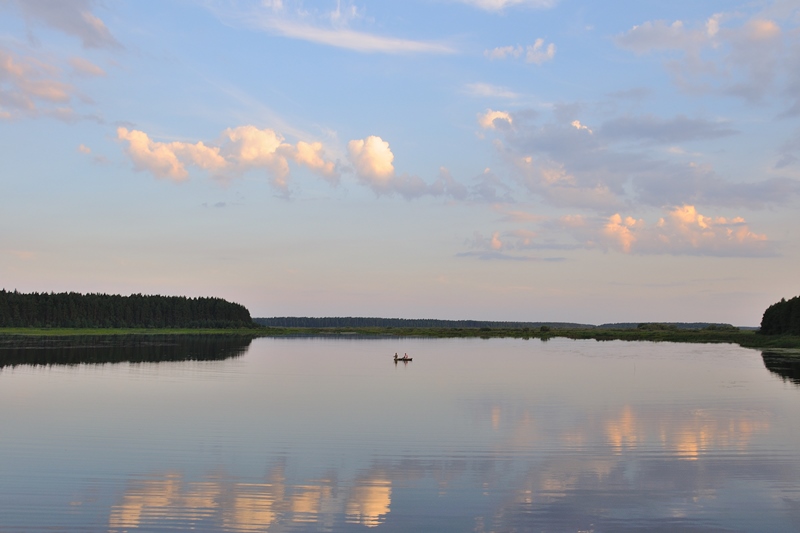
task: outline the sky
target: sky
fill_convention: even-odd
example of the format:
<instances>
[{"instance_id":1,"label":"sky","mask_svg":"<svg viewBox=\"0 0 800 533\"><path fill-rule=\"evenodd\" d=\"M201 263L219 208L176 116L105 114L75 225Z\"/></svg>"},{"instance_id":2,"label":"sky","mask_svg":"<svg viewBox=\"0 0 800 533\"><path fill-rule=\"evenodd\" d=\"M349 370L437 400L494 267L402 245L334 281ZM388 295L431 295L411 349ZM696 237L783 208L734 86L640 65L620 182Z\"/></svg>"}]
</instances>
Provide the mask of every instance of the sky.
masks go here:
<instances>
[{"instance_id":1,"label":"sky","mask_svg":"<svg viewBox=\"0 0 800 533\"><path fill-rule=\"evenodd\" d=\"M800 1L509 0L157 0L0 0L0 288L25 292L88 292L215 296L245 304L253 316L344 316L576 322L708 321L755 327L768 304L800 294Z\"/></svg>"}]
</instances>

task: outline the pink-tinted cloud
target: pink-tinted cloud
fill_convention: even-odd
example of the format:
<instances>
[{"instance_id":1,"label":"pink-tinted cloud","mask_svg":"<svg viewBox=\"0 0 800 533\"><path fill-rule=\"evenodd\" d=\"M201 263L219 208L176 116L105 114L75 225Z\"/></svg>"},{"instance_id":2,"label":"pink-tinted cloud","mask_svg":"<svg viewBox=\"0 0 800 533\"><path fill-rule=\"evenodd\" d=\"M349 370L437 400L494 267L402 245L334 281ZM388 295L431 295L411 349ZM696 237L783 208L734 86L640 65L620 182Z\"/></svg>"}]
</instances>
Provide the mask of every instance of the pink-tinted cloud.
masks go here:
<instances>
[{"instance_id":1,"label":"pink-tinted cloud","mask_svg":"<svg viewBox=\"0 0 800 533\"><path fill-rule=\"evenodd\" d=\"M100 67L84 58L78 57L72 57L69 61L70 66L72 67L75 73L84 76L93 76L97 77L106 75L106 72Z\"/></svg>"},{"instance_id":2,"label":"pink-tinted cloud","mask_svg":"<svg viewBox=\"0 0 800 533\"><path fill-rule=\"evenodd\" d=\"M260 129L250 124L226 129L216 141L208 144L201 142L191 143L176 141L167 143L155 141L142 131L118 128L117 135L119 140L127 142L126 151L137 170L147 171L158 177L181 181L189 178L188 166L192 166L224 179L230 179L253 169L262 169L266 171L275 187L284 192L288 191L288 180L290 172L289 159L332 182L336 181L339 175L334 162L326 159L322 143L301 141L294 145L284 142L283 136L271 129Z\"/></svg>"},{"instance_id":3,"label":"pink-tinted cloud","mask_svg":"<svg viewBox=\"0 0 800 533\"><path fill-rule=\"evenodd\" d=\"M716 256L762 256L775 254L774 245L765 234L760 234L751 230L743 217L707 216L699 213L694 205L683 205L669 209L655 224L648 224L643 220L617 213L605 219L580 219L580 223L564 224L565 228L571 231L574 237L588 246L613 249L626 253Z\"/></svg>"},{"instance_id":4,"label":"pink-tinted cloud","mask_svg":"<svg viewBox=\"0 0 800 533\"><path fill-rule=\"evenodd\" d=\"M60 69L31 56L22 56L0 47L0 114L6 118L26 116L52 115L62 119L65 111L71 112L70 102L77 93L76 89L71 85L62 81Z\"/></svg>"},{"instance_id":5,"label":"pink-tinted cloud","mask_svg":"<svg viewBox=\"0 0 800 533\"><path fill-rule=\"evenodd\" d=\"M80 39L85 48L117 48L121 46L114 37L101 19L91 12L97 3L93 0L8 0L8 2L20 10L25 18L30 22L40 23Z\"/></svg>"},{"instance_id":6,"label":"pink-tinted cloud","mask_svg":"<svg viewBox=\"0 0 800 533\"><path fill-rule=\"evenodd\" d=\"M478 115L478 122L481 127L485 129L499 129L511 127L513 124L513 120L510 114L505 111L496 111L488 108L486 112Z\"/></svg>"}]
</instances>

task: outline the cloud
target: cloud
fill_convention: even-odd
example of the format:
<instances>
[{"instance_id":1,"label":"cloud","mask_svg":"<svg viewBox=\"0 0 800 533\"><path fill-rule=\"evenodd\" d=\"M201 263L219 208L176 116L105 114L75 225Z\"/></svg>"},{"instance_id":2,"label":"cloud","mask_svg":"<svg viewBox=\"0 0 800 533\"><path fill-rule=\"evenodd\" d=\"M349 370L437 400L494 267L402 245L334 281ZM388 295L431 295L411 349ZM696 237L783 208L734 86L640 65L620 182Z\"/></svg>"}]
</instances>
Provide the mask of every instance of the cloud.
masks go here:
<instances>
[{"instance_id":1,"label":"cloud","mask_svg":"<svg viewBox=\"0 0 800 533\"><path fill-rule=\"evenodd\" d=\"M121 47L120 43L116 40L100 18L92 14L92 9L97 2L93 0L8 0L11 4L17 7L28 21L40 23L80 39L84 48L116 48Z\"/></svg>"},{"instance_id":2,"label":"cloud","mask_svg":"<svg viewBox=\"0 0 800 533\"><path fill-rule=\"evenodd\" d=\"M435 196L448 196L456 200L464 200L468 198L469 193L467 188L453 178L449 170L442 166L439 171L439 177L429 188L431 194Z\"/></svg>"},{"instance_id":3,"label":"cloud","mask_svg":"<svg viewBox=\"0 0 800 533\"><path fill-rule=\"evenodd\" d=\"M69 60L69 62L75 73L85 76L105 76L106 72L102 68L83 58L78 57L74 57Z\"/></svg>"},{"instance_id":4,"label":"cloud","mask_svg":"<svg viewBox=\"0 0 800 533\"><path fill-rule=\"evenodd\" d=\"M747 17L740 14L717 13L704 21L689 23L680 20L672 22L660 20L644 22L617 36L614 41L619 47L641 55L663 52L671 58L663 63L678 87L691 92L714 92L743 99L750 103L761 103L771 93L789 102L785 114L792 114L800 107L797 89L800 85L800 75L797 68L800 64L800 35L795 31L784 31L779 22L757 14ZM737 27L730 23L745 18Z\"/></svg>"},{"instance_id":5,"label":"cloud","mask_svg":"<svg viewBox=\"0 0 800 533\"><path fill-rule=\"evenodd\" d=\"M438 177L433 183L429 183L417 176L405 174L396 174L394 166L394 156L388 142L377 136L368 136L367 138L351 140L348 144L348 158L352 164L359 182L373 190L378 195L391 195L396 193L409 200L425 196L442 197L448 197L457 200L467 200L470 196L468 189L452 177L451 173L444 167L440 167Z\"/></svg>"},{"instance_id":6,"label":"cloud","mask_svg":"<svg viewBox=\"0 0 800 533\"><path fill-rule=\"evenodd\" d=\"M576 119L570 123L571 126L578 130L584 130L590 134L594 133L592 129L587 126L583 124L578 120Z\"/></svg>"},{"instance_id":7,"label":"cloud","mask_svg":"<svg viewBox=\"0 0 800 533\"><path fill-rule=\"evenodd\" d=\"M388 37L347 29L341 29L337 28L329 29L307 24L281 19L269 19L262 22L264 29L281 36L298 39L325 45L366 53L406 54L413 53L451 54L456 51L450 46L445 44Z\"/></svg>"},{"instance_id":8,"label":"cloud","mask_svg":"<svg viewBox=\"0 0 800 533\"><path fill-rule=\"evenodd\" d=\"M546 62L554 59L556 52L556 46L552 43L545 45L545 41L541 38L537 38L533 44L525 47L521 45L511 46L497 47L493 49L484 51L484 56L492 60L502 60L510 57L517 58L524 57L526 62L541 65Z\"/></svg>"},{"instance_id":9,"label":"cloud","mask_svg":"<svg viewBox=\"0 0 800 533\"><path fill-rule=\"evenodd\" d=\"M600 134L609 139L639 139L662 143L673 143L705 139L720 138L738 133L735 129L731 128L728 122L703 120L679 115L670 119L663 119L650 114L641 116L625 116L607 121L603 124Z\"/></svg>"},{"instance_id":10,"label":"cloud","mask_svg":"<svg viewBox=\"0 0 800 533\"><path fill-rule=\"evenodd\" d=\"M472 96L489 98L514 99L518 99L521 95L506 88L486 83L470 83L465 86L466 93Z\"/></svg>"},{"instance_id":11,"label":"cloud","mask_svg":"<svg viewBox=\"0 0 800 533\"><path fill-rule=\"evenodd\" d=\"M551 43L544 47L544 39L538 38L533 45L527 46L525 56L526 62L540 65L554 58L556 51L555 44Z\"/></svg>"},{"instance_id":12,"label":"cloud","mask_svg":"<svg viewBox=\"0 0 800 533\"><path fill-rule=\"evenodd\" d=\"M22 56L0 47L0 117L10 119L25 116L49 116L68 121L78 118L71 106L71 102L78 94L77 90L71 85L60 80L61 72L59 68L31 56Z\"/></svg>"},{"instance_id":13,"label":"cloud","mask_svg":"<svg viewBox=\"0 0 800 533\"><path fill-rule=\"evenodd\" d=\"M543 215L521 211L515 210L513 211L509 211L504 214L503 220L511 222L521 223L528 222L542 222L548 218Z\"/></svg>"},{"instance_id":14,"label":"cloud","mask_svg":"<svg viewBox=\"0 0 800 533\"><path fill-rule=\"evenodd\" d=\"M489 109L484 113L478 115L478 124L484 129L499 129L508 128L513 125L513 120L508 112L502 111L496 111Z\"/></svg>"},{"instance_id":15,"label":"cloud","mask_svg":"<svg viewBox=\"0 0 800 533\"><path fill-rule=\"evenodd\" d=\"M686 165L663 163L648 173L643 173L633 178L631 182L638 200L651 206L676 205L687 202L718 206L760 209L768 206L784 204L800 194L800 181L794 179L777 177L751 182L732 182L724 179L707 167L690 163Z\"/></svg>"},{"instance_id":16,"label":"cloud","mask_svg":"<svg viewBox=\"0 0 800 533\"><path fill-rule=\"evenodd\" d=\"M291 9L284 2L272 0L253 7L240 9L228 3L211 1L206 4L208 8L223 20L239 25L256 28L275 35L364 53L407 54L452 54L457 51L450 45L440 42L397 38L351 29L350 24L357 19L363 18L354 6L343 8L338 2L335 9L328 11L309 9L299 4Z\"/></svg>"},{"instance_id":17,"label":"cloud","mask_svg":"<svg viewBox=\"0 0 800 533\"><path fill-rule=\"evenodd\" d=\"M120 126L117 131L117 135L120 140L128 141L127 153L133 162L136 170L146 170L158 177L169 178L178 181L185 180L189 176L184 165L178 158L175 152L169 144L154 142L143 132L136 130L128 130Z\"/></svg>"},{"instance_id":18,"label":"cloud","mask_svg":"<svg viewBox=\"0 0 800 533\"><path fill-rule=\"evenodd\" d=\"M306 166L320 175L333 183L337 183L339 178L339 174L333 161L325 160L323 144L319 142L309 143L300 140L292 150L287 149L288 154L297 164Z\"/></svg>"},{"instance_id":19,"label":"cloud","mask_svg":"<svg viewBox=\"0 0 800 533\"><path fill-rule=\"evenodd\" d=\"M779 159L774 168L780 169L797 164L800 159L797 154L800 154L800 129L794 135L782 144L778 151Z\"/></svg>"},{"instance_id":20,"label":"cloud","mask_svg":"<svg viewBox=\"0 0 800 533\"><path fill-rule=\"evenodd\" d=\"M284 193L288 191L289 166L285 154L278 152L283 143L283 137L272 129L260 129L250 125L227 129L223 132L221 151L226 160L231 162L233 174L240 174L250 169L257 168L265 168L272 178L272 184Z\"/></svg>"},{"instance_id":21,"label":"cloud","mask_svg":"<svg viewBox=\"0 0 800 533\"><path fill-rule=\"evenodd\" d=\"M202 142L190 143L176 141L167 143L154 141L144 132L120 127L117 131L118 140L127 142L126 152L131 159L136 170L147 171L158 177L179 181L188 179L189 173L186 167L191 166L207 171L220 178L229 179L253 169L264 169L271 178L272 185L288 194L289 160L306 167L334 184L339 176L335 163L327 159L321 143L300 141L295 145L284 142L283 136L271 129L260 129L250 124L226 129L215 142L208 145Z\"/></svg>"},{"instance_id":22,"label":"cloud","mask_svg":"<svg viewBox=\"0 0 800 533\"><path fill-rule=\"evenodd\" d=\"M718 175L708 166L685 161L685 155L675 155L664 150L648 150L654 144L721 138L735 132L726 122L691 118L679 115L672 118L658 118L651 116L628 116L610 120L595 129L575 118L581 112L569 106L555 106L551 118L540 121L537 115L522 111L500 112L489 109L477 118L486 133L497 135L491 141L511 171L513 182L529 193L539 197L556 206L590 209L607 215L625 209L634 202L657 207L686 204L714 206L757 208L783 204L800 195L800 181L789 178L772 178L759 180L731 182ZM794 153L789 146L784 152L782 162ZM629 140L644 140L648 142L631 146Z\"/></svg>"},{"instance_id":23,"label":"cloud","mask_svg":"<svg viewBox=\"0 0 800 533\"><path fill-rule=\"evenodd\" d=\"M117 138L126 144L125 151L132 162L135 170L148 172L159 178L180 182L190 179L190 166L208 172L215 178L229 180L253 170L264 170L273 186L285 196L289 196L290 162L308 169L333 185L339 184L341 174L338 164L327 157L323 143L299 141L295 144L287 143L281 134L271 129L260 129L251 125L225 129L217 139L209 143L199 142L194 143L178 141L168 142L155 141L143 131L121 127L117 129ZM452 177L447 169L441 168L437 179L430 184L417 176L396 173L393 162L394 156L388 143L376 135L349 141L347 149L352 168L359 182L379 194L398 194L409 200L423 196L446 197L464 201L470 197L468 189Z\"/></svg>"},{"instance_id":24,"label":"cloud","mask_svg":"<svg viewBox=\"0 0 800 533\"><path fill-rule=\"evenodd\" d=\"M487 11L500 12L509 7L527 7L539 9L546 9L554 7L558 2L558 0L454 0L456 1L465 4Z\"/></svg>"},{"instance_id":25,"label":"cloud","mask_svg":"<svg viewBox=\"0 0 800 533\"><path fill-rule=\"evenodd\" d=\"M557 248L540 240L537 233L529 230L513 230L504 232L496 231L492 232L488 237L479 232L475 232L472 238L467 240L466 244L472 251L458 253L456 257L472 257L484 260L519 261L539 261L556 262L566 260L562 257L540 257L529 255L530 250L549 250ZM557 247L563 249L568 247Z\"/></svg>"},{"instance_id":26,"label":"cloud","mask_svg":"<svg viewBox=\"0 0 800 533\"><path fill-rule=\"evenodd\" d=\"M589 248L613 249L624 253L714 256L760 257L774 255L776 246L765 235L752 232L743 217L730 218L706 216L699 213L694 205L682 205L667 209L665 215L654 224L648 224L643 220L616 213L604 219L587 219L581 216L562 221L562 227Z\"/></svg>"},{"instance_id":27,"label":"cloud","mask_svg":"<svg viewBox=\"0 0 800 533\"><path fill-rule=\"evenodd\" d=\"M620 47L638 54L644 54L659 50L691 50L708 43L711 38L710 32L699 29L693 30L687 29L683 21L677 20L671 23L663 20L656 20L633 26L630 30L615 37L614 42Z\"/></svg>"},{"instance_id":28,"label":"cloud","mask_svg":"<svg viewBox=\"0 0 800 533\"><path fill-rule=\"evenodd\" d=\"M484 56L490 59L504 59L510 56L516 58L520 57L523 53L525 49L520 45L514 46L508 45L510 46L498 47L491 50L484 50Z\"/></svg>"},{"instance_id":29,"label":"cloud","mask_svg":"<svg viewBox=\"0 0 800 533\"><path fill-rule=\"evenodd\" d=\"M348 152L350 160L354 164L357 176L363 181L373 187L379 189L386 188L394 177L393 154L387 142L377 136L370 136L362 140L351 140L348 144Z\"/></svg>"},{"instance_id":30,"label":"cloud","mask_svg":"<svg viewBox=\"0 0 800 533\"><path fill-rule=\"evenodd\" d=\"M83 144L80 144L77 149L80 153L87 154L85 155L91 154L91 148L90 148Z\"/></svg>"}]
</instances>

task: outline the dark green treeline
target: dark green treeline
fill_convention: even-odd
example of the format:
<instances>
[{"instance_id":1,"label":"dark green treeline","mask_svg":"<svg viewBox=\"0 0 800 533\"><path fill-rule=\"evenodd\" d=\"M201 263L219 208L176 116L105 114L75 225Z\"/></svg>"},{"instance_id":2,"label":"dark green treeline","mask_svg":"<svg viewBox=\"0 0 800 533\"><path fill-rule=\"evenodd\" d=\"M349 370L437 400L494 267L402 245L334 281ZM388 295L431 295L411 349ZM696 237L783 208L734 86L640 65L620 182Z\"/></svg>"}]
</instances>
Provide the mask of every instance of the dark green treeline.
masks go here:
<instances>
[{"instance_id":1,"label":"dark green treeline","mask_svg":"<svg viewBox=\"0 0 800 533\"><path fill-rule=\"evenodd\" d=\"M763 315L761 324L760 333L771 335L783 334L800 335L800 296L787 300L783 299L767 308Z\"/></svg>"},{"instance_id":2,"label":"dark green treeline","mask_svg":"<svg viewBox=\"0 0 800 533\"><path fill-rule=\"evenodd\" d=\"M237 328L254 326L249 312L244 306L218 298L195 298L134 294L130 296L99 294L61 293L23 293L0 290L0 327L56 327L79 328Z\"/></svg>"}]
</instances>

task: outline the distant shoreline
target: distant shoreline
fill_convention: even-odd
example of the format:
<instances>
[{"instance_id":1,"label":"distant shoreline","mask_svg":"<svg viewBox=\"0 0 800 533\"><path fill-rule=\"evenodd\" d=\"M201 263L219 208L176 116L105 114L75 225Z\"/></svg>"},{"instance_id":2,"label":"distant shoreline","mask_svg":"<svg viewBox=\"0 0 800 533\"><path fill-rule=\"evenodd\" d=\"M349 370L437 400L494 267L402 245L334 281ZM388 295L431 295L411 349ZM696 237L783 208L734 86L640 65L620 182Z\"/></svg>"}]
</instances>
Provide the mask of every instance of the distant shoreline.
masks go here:
<instances>
[{"instance_id":1,"label":"distant shoreline","mask_svg":"<svg viewBox=\"0 0 800 533\"><path fill-rule=\"evenodd\" d=\"M546 326L537 328L427 328L367 327L329 328L267 327L263 326L254 328L211 329L171 328L0 328L0 337L23 336L51 337L56 336L190 335L235 335L256 337L277 337L310 336L328 337L345 336L349 338L368 337L472 338L515 338L547 340L558 337L579 340L607 341L612 340L691 343L722 343L737 344L743 347L759 349L800 349L800 336L784 335L761 335L752 330L726 329L721 330L707 329L681 329L665 327L661 329L563 328L550 328Z\"/></svg>"}]
</instances>

